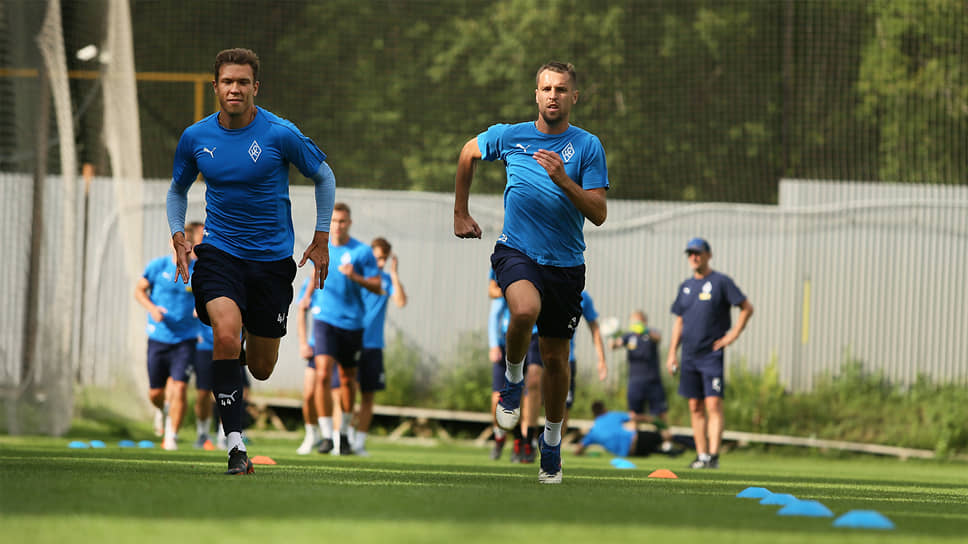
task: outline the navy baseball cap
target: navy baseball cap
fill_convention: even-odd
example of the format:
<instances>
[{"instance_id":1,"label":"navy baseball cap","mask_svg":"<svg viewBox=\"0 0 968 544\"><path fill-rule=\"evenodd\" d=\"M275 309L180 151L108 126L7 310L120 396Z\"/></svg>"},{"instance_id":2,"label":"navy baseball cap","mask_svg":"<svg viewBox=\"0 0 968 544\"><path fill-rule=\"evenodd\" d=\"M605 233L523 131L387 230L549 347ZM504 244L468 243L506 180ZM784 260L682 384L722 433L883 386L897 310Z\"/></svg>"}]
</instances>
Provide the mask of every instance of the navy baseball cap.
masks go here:
<instances>
[{"instance_id":1,"label":"navy baseball cap","mask_svg":"<svg viewBox=\"0 0 968 544\"><path fill-rule=\"evenodd\" d=\"M696 237L691 239L687 244L685 252L712 252L709 243L703 238Z\"/></svg>"}]
</instances>

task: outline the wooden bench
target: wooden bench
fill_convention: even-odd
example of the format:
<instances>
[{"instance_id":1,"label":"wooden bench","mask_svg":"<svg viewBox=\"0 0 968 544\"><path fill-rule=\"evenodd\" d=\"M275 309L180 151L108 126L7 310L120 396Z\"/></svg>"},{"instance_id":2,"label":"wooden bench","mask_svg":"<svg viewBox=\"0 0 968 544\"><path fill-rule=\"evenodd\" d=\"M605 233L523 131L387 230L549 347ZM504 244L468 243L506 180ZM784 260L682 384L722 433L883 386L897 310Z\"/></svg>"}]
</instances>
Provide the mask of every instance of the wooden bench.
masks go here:
<instances>
[{"instance_id":1,"label":"wooden bench","mask_svg":"<svg viewBox=\"0 0 968 544\"><path fill-rule=\"evenodd\" d=\"M492 415L488 413L410 407L374 405L374 415L394 417L402 420L388 436L393 440L414 431L418 434L436 433L439 437L448 440L453 438L439 422L456 422L481 424L483 429L474 442L484 444L492 433ZM841 450L897 457L901 459L914 458L929 459L935 457L932 450L918 449L843 441L725 430L722 439L743 445L754 443L817 448L831 450ZM274 397L254 396L249 399L252 414L258 427L263 428L269 424L279 430L287 430L275 410L276 408L301 409L302 400L289 397ZM591 428L594 420L582 419L569 419L563 439L566 444L574 443ZM691 437L693 431L688 427L669 426L673 435Z\"/></svg>"}]
</instances>

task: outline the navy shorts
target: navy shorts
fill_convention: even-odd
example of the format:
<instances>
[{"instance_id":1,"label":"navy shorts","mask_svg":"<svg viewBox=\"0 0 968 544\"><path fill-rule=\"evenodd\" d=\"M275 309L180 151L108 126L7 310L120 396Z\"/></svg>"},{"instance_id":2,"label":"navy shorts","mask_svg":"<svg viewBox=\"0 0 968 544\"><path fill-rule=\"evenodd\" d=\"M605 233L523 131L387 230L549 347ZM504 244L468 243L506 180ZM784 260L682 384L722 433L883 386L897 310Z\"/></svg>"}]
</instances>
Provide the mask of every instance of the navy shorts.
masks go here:
<instances>
[{"instance_id":1,"label":"navy shorts","mask_svg":"<svg viewBox=\"0 0 968 544\"><path fill-rule=\"evenodd\" d=\"M630 378L627 393L628 410L638 414L645 413L645 406L647 405L649 409L649 413L653 415L659 415L668 411L668 405L666 395L663 387L661 381L642 379Z\"/></svg>"},{"instance_id":2,"label":"navy shorts","mask_svg":"<svg viewBox=\"0 0 968 544\"><path fill-rule=\"evenodd\" d=\"M147 350L147 365L149 380L149 388L154 389L164 388L169 377L176 381L187 382L189 367L194 360L197 341L195 338L172 344L148 339Z\"/></svg>"},{"instance_id":3,"label":"navy shorts","mask_svg":"<svg viewBox=\"0 0 968 544\"><path fill-rule=\"evenodd\" d=\"M680 368L680 380L678 392L680 396L687 398L724 397L724 376L723 351L719 350L697 357L683 358Z\"/></svg>"},{"instance_id":4,"label":"navy shorts","mask_svg":"<svg viewBox=\"0 0 968 544\"><path fill-rule=\"evenodd\" d=\"M341 384L338 371L333 371L331 374L331 383L330 387L334 389L339 388ZM315 357L306 358L307 362L307 368L315 370L316 368Z\"/></svg>"},{"instance_id":5,"label":"navy shorts","mask_svg":"<svg viewBox=\"0 0 968 544\"><path fill-rule=\"evenodd\" d=\"M585 277L585 265L570 267L559 267L539 265L522 252L499 243L495 248L490 260L499 285L503 291L514 282L521 280L530 281L539 292L541 299L541 310L537 320L538 336L570 339L573 335L581 314L581 293L584 289Z\"/></svg>"},{"instance_id":6,"label":"navy shorts","mask_svg":"<svg viewBox=\"0 0 968 544\"><path fill-rule=\"evenodd\" d=\"M525 360L527 366L534 365L543 367L543 363L541 357L538 336L533 334L531 340L528 351Z\"/></svg>"},{"instance_id":7,"label":"navy shorts","mask_svg":"<svg viewBox=\"0 0 968 544\"><path fill-rule=\"evenodd\" d=\"M333 357L342 368L354 368L358 365L362 350L363 329L349 330L334 326L322 320L314 320L314 355L325 355Z\"/></svg>"},{"instance_id":8,"label":"navy shorts","mask_svg":"<svg viewBox=\"0 0 968 544\"><path fill-rule=\"evenodd\" d=\"M212 325L205 306L208 302L220 297L226 297L234 301L241 311L243 323L247 331L260 337L277 338L285 337L288 312L293 296L292 282L295 277L296 267L292 257L268 262L240 259L209 244L200 244L194 248L197 259L191 278L191 282L198 317L205 325Z\"/></svg>"},{"instance_id":9,"label":"navy shorts","mask_svg":"<svg viewBox=\"0 0 968 544\"><path fill-rule=\"evenodd\" d=\"M359 383L360 391L365 393L370 392L382 391L386 389L383 350L382 348L364 348L360 358L357 378Z\"/></svg>"},{"instance_id":10,"label":"navy shorts","mask_svg":"<svg viewBox=\"0 0 968 544\"><path fill-rule=\"evenodd\" d=\"M196 349L194 360L194 371L196 379L196 389L213 391L214 378L213 350L202 350Z\"/></svg>"}]
</instances>

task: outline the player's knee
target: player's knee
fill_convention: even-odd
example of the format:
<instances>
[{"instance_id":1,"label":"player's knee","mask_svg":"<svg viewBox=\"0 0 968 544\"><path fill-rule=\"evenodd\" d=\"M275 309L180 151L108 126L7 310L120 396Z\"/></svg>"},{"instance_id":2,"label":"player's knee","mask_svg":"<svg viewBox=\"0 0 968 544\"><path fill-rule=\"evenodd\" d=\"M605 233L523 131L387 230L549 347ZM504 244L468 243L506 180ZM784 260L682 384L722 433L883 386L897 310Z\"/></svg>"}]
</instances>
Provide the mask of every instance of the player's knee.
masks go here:
<instances>
[{"instance_id":1,"label":"player's knee","mask_svg":"<svg viewBox=\"0 0 968 544\"><path fill-rule=\"evenodd\" d=\"M165 400L165 389L158 388L160 389L153 389L149 391L149 399L153 404L157 405L161 405Z\"/></svg>"},{"instance_id":2,"label":"player's knee","mask_svg":"<svg viewBox=\"0 0 968 544\"><path fill-rule=\"evenodd\" d=\"M213 334L213 341L214 351L221 353L233 353L237 354L241 352L241 341L240 337L229 332L221 331Z\"/></svg>"},{"instance_id":3,"label":"player's knee","mask_svg":"<svg viewBox=\"0 0 968 544\"><path fill-rule=\"evenodd\" d=\"M540 307L525 304L518 307L511 314L509 321L509 328L531 328L537 320L540 311Z\"/></svg>"}]
</instances>

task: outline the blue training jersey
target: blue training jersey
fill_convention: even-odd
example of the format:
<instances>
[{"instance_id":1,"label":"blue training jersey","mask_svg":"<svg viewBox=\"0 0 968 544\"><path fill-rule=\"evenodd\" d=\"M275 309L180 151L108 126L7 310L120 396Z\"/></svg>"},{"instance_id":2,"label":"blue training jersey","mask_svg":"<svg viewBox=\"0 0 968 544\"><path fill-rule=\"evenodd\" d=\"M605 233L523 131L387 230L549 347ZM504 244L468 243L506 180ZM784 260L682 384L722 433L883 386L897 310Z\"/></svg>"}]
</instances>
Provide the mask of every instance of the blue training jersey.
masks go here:
<instances>
[{"instance_id":1,"label":"blue training jersey","mask_svg":"<svg viewBox=\"0 0 968 544\"><path fill-rule=\"evenodd\" d=\"M206 325L196 318L198 329L198 343L195 350L204 351L214 351L214 343L213 330L211 326Z\"/></svg>"},{"instance_id":2,"label":"blue training jersey","mask_svg":"<svg viewBox=\"0 0 968 544\"><path fill-rule=\"evenodd\" d=\"M505 213L503 230L498 242L525 253L538 264L560 267L571 267L583 264L585 246L583 234L584 216L552 180L544 168L532 156L539 148L556 152L562 157L567 175L584 190L609 187L604 149L598 138L585 130L571 125L563 134L550 135L540 132L533 121L517 124L495 124L478 136L477 141L483 160L492 161L500 159L506 163L507 182L504 194Z\"/></svg>"},{"instance_id":3,"label":"blue training jersey","mask_svg":"<svg viewBox=\"0 0 968 544\"><path fill-rule=\"evenodd\" d=\"M332 238L329 245L329 259L328 275L321 291L319 303L314 310L315 318L337 327L349 330L357 330L364 329L364 319L366 312L362 293L367 290L337 270L341 264L351 263L355 272L365 278L377 276L380 272L370 247L354 238L350 238L346 244L339 246L332 245Z\"/></svg>"},{"instance_id":4,"label":"blue training jersey","mask_svg":"<svg viewBox=\"0 0 968 544\"><path fill-rule=\"evenodd\" d=\"M204 241L236 257L258 261L273 261L291 257L293 253L294 236L289 195L289 164L293 165L306 177L313 176L327 156L312 141L305 136L292 123L258 107L253 121L243 128L232 130L220 126L217 112L186 128L176 148L173 170L173 181L182 188L192 184L200 171L206 182L206 212Z\"/></svg>"},{"instance_id":5,"label":"blue training jersey","mask_svg":"<svg viewBox=\"0 0 968 544\"><path fill-rule=\"evenodd\" d=\"M599 314L594 305L593 299L586 291L582 291L581 296L581 306L582 316L585 320L587 324L595 321L599 318ZM575 350L575 345L574 334L570 340L569 361L576 361Z\"/></svg>"},{"instance_id":6,"label":"blue training jersey","mask_svg":"<svg viewBox=\"0 0 968 544\"><path fill-rule=\"evenodd\" d=\"M741 304L746 298L730 277L712 270L705 278L690 277L681 284L671 308L671 313L682 317L681 345L683 358L702 356L711 352L713 342L726 334L731 326L731 306Z\"/></svg>"},{"instance_id":7,"label":"blue training jersey","mask_svg":"<svg viewBox=\"0 0 968 544\"><path fill-rule=\"evenodd\" d=\"M582 445L587 447L593 444L598 444L614 455L624 457L629 454L635 432L624 428L623 424L630 420L629 413L614 411L605 413L595 419L592 427L582 440Z\"/></svg>"},{"instance_id":8,"label":"blue training jersey","mask_svg":"<svg viewBox=\"0 0 968 544\"><path fill-rule=\"evenodd\" d=\"M194 316L195 301L190 286L175 280L177 268L172 256L165 256L150 260L142 276L149 282L149 297L152 303L165 309L161 322L155 321L148 312L146 331L149 338L156 341L171 344L197 338L197 320ZM189 260L189 274L193 272L195 260Z\"/></svg>"},{"instance_id":9,"label":"blue training jersey","mask_svg":"<svg viewBox=\"0 0 968 544\"><path fill-rule=\"evenodd\" d=\"M363 288L363 299L366 312L364 319L363 348L368 349L381 349L385 347L384 329L388 302L393 293L392 279L389 273L381 271L381 285L383 293L379 295Z\"/></svg>"}]
</instances>

